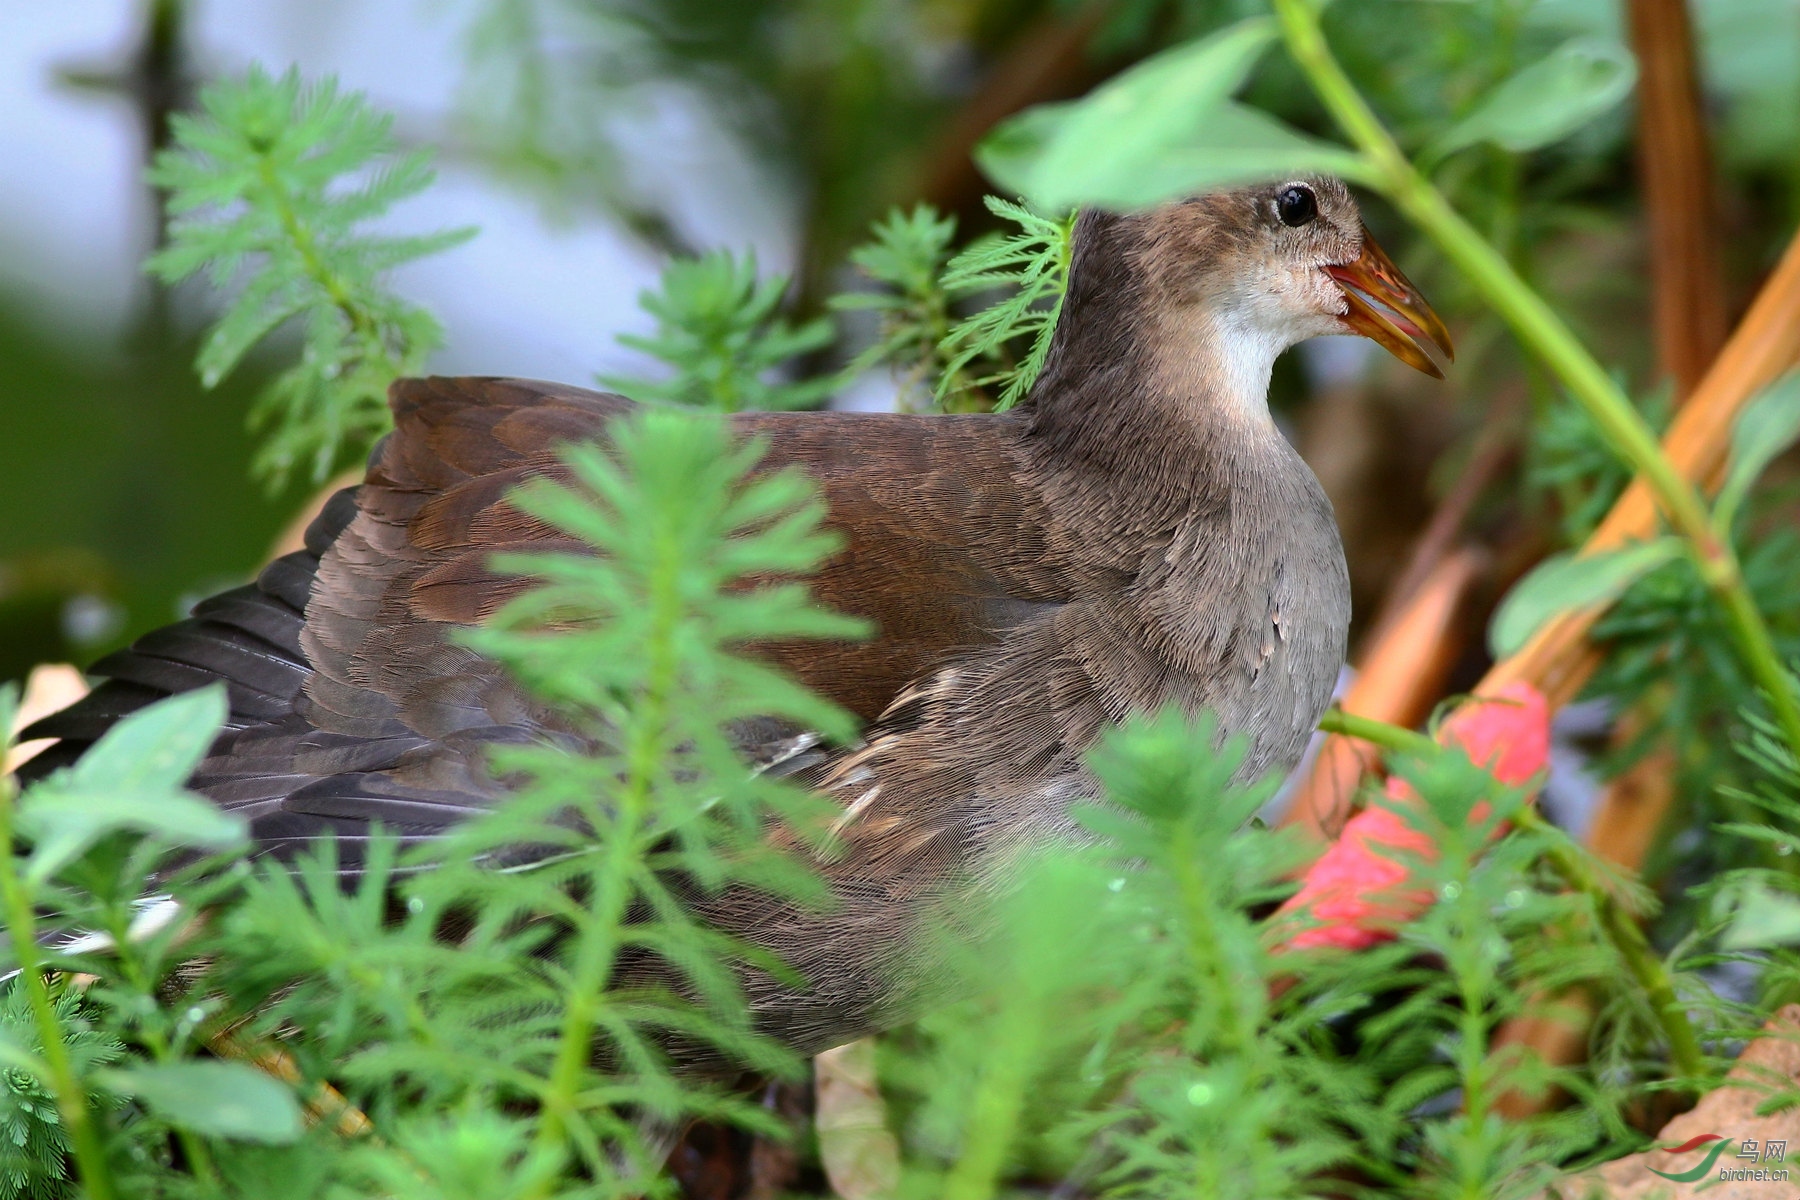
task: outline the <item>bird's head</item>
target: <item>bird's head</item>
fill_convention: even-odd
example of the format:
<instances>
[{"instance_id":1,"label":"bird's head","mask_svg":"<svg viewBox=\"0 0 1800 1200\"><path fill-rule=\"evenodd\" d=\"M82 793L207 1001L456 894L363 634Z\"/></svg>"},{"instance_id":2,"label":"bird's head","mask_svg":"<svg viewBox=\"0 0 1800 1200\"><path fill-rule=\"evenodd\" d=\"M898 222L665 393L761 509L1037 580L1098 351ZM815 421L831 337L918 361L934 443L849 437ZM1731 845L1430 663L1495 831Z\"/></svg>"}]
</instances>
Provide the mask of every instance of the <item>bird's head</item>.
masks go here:
<instances>
[{"instance_id":1,"label":"bird's head","mask_svg":"<svg viewBox=\"0 0 1800 1200\"><path fill-rule=\"evenodd\" d=\"M1314 336L1349 333L1367 336L1419 371L1443 378L1429 347L1452 360L1453 348L1447 329L1419 292L1370 237L1348 188L1338 179L1323 177L1279 182L1218 192L1160 207L1127 219L1137 226L1130 239L1139 274L1163 313L1203 315L1216 333L1253 341L1273 352Z\"/></svg>"}]
</instances>

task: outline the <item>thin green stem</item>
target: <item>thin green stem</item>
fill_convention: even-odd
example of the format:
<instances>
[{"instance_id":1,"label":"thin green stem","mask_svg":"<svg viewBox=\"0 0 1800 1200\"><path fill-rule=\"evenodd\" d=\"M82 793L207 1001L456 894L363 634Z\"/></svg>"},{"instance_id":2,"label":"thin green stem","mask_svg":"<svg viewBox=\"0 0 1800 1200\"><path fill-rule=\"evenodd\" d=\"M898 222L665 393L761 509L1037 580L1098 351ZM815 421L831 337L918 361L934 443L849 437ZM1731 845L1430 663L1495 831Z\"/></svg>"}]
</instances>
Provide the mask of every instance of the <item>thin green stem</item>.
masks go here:
<instances>
[{"instance_id":1,"label":"thin green stem","mask_svg":"<svg viewBox=\"0 0 1800 1200\"><path fill-rule=\"evenodd\" d=\"M1203 847L1195 846L1193 828L1185 823L1177 828L1176 853L1171 856L1187 935L1189 961L1196 975L1209 977L1212 981L1211 994L1217 998L1218 1008L1215 1024L1220 1051L1227 1054L1244 1054L1252 1047L1256 1034L1253 1022L1237 1003L1238 989L1230 976L1214 923L1203 872L1210 862Z\"/></svg>"},{"instance_id":2,"label":"thin green stem","mask_svg":"<svg viewBox=\"0 0 1800 1200\"><path fill-rule=\"evenodd\" d=\"M33 899L18 869L13 829L16 786L12 777L0 774L0 898L4 901L8 930L22 986L26 989L43 1047L43 1058L64 1127L68 1130L80 1179L89 1200L112 1200L115 1193L103 1149L86 1096L65 1045L39 957Z\"/></svg>"},{"instance_id":3,"label":"thin green stem","mask_svg":"<svg viewBox=\"0 0 1800 1200\"><path fill-rule=\"evenodd\" d=\"M1747 591L1740 564L1728 541L1717 537L1700 491L1663 454L1656 437L1626 395L1555 312L1412 164L1337 62L1324 38L1315 6L1305 0L1272 0L1289 50L1323 103L1368 161L1370 180L1457 265L1508 323L1520 341L1556 375L1620 457L1639 475L1686 545L1700 573L1721 604L1744 663L1767 698L1790 745L1800 754L1800 708L1766 622Z\"/></svg>"},{"instance_id":4,"label":"thin green stem","mask_svg":"<svg viewBox=\"0 0 1800 1200\"><path fill-rule=\"evenodd\" d=\"M1205 879L1211 861L1190 822L1175 825L1172 864L1187 943L1188 964L1195 981L1196 1008L1210 999L1214 1007L1211 1044L1201 1044L1208 1024L1198 1010L1187 1022L1186 1051L1205 1061L1240 1060L1245 1070L1244 1091L1255 1095L1268 1085L1269 1072L1254 998L1264 993L1243 988L1241 978L1234 978L1217 923L1217 911ZM1226 1193L1228 1181L1218 1178L1219 1158L1199 1153L1193 1157L1193 1196L1214 1196Z\"/></svg>"},{"instance_id":5,"label":"thin green stem","mask_svg":"<svg viewBox=\"0 0 1800 1200\"><path fill-rule=\"evenodd\" d=\"M305 272L325 294L359 336L380 355L385 356L386 350L378 323L355 298L341 276L329 268L319 254L312 232L300 219L291 196L280 180L269 157L263 155L258 162L259 176L264 189L279 217L283 231L299 256Z\"/></svg>"},{"instance_id":6,"label":"thin green stem","mask_svg":"<svg viewBox=\"0 0 1800 1200\"><path fill-rule=\"evenodd\" d=\"M944 1185L943 1200L990 1200L1006 1163L1006 1156L1013 1143L1026 1094L1043 1038L1043 1008L1031 1008L1015 1014L1016 1021L1004 1030L995 1052L985 1056L984 1069L969 1111L968 1139Z\"/></svg>"},{"instance_id":7,"label":"thin green stem","mask_svg":"<svg viewBox=\"0 0 1800 1200\"><path fill-rule=\"evenodd\" d=\"M108 908L107 931L118 950L118 961L125 986L142 1002L145 1015L138 1025L138 1036L156 1062L168 1066L182 1058L158 1024L167 1015L158 1004L154 972L147 968L130 933L131 916L128 908L115 904ZM202 1138L190 1130L177 1127L174 1132L190 1168L207 1195L221 1195L220 1179L210 1151Z\"/></svg>"},{"instance_id":8,"label":"thin green stem","mask_svg":"<svg viewBox=\"0 0 1800 1200\"><path fill-rule=\"evenodd\" d=\"M1483 1200L1490 1177L1491 1139L1488 1128L1490 1085L1489 1021L1487 1000L1492 982L1467 966L1472 947L1468 945L1469 931L1480 923L1466 920L1456 923L1459 946L1451 947L1450 961L1459 995L1457 1057L1465 1107L1460 1117L1460 1151L1456 1165L1462 1200ZM1466 908L1473 893L1465 879L1457 903Z\"/></svg>"},{"instance_id":9,"label":"thin green stem","mask_svg":"<svg viewBox=\"0 0 1800 1200\"><path fill-rule=\"evenodd\" d=\"M1552 838L1547 859L1570 888L1589 897L1609 937L1648 998L1670 1046L1671 1059L1680 1074L1693 1081L1707 1075L1706 1059L1698 1036L1681 1003L1666 965L1653 949L1638 922L1625 910L1582 854L1564 840ZM1544 833L1550 826L1535 809L1524 808L1513 819L1519 828Z\"/></svg>"},{"instance_id":10,"label":"thin green stem","mask_svg":"<svg viewBox=\"0 0 1800 1200\"><path fill-rule=\"evenodd\" d=\"M1441 746L1426 735L1388 723L1350 713L1336 707L1326 710L1317 725L1321 731L1362 740L1390 751L1405 753L1420 757L1431 757L1441 750Z\"/></svg>"},{"instance_id":11,"label":"thin green stem","mask_svg":"<svg viewBox=\"0 0 1800 1200\"><path fill-rule=\"evenodd\" d=\"M1462 1154L1458 1167L1463 1196L1480 1196L1482 1181L1470 1175L1471 1164L1486 1164L1485 1141L1488 1025L1483 1000L1484 988L1453 960L1452 967L1460 997L1458 1068L1464 1088L1466 1109L1462 1119L1471 1137L1484 1144L1475 1155ZM1322 731L1368 742L1387 751L1428 759L1442 752L1444 748L1428 736L1401 727L1334 708L1324 713L1318 725ZM1458 896L1467 897L1473 893L1465 884Z\"/></svg>"},{"instance_id":12,"label":"thin green stem","mask_svg":"<svg viewBox=\"0 0 1800 1200\"><path fill-rule=\"evenodd\" d=\"M631 717L623 783L616 796L616 812L606 832L606 855L593 876L589 914L581 932L555 1058L541 1098L542 1116L535 1141L540 1152L567 1148L574 1138L583 1070L590 1060L599 1010L622 944L621 932L636 882L656 779L670 752L668 729L679 670L677 635L683 614L678 586L681 564L671 553L658 563L647 600L657 620L650 634L650 662L642 698ZM547 1176L535 1194L549 1196L559 1181Z\"/></svg>"},{"instance_id":13,"label":"thin green stem","mask_svg":"<svg viewBox=\"0 0 1800 1200\"><path fill-rule=\"evenodd\" d=\"M566 1148L573 1138L582 1073L592 1054L592 1040L602 994L611 973L619 945L618 930L626 914L634 876L631 859L639 847L640 818L645 808L622 797L618 815L608 832L611 839L605 859L597 872L598 879L588 919L590 926L580 941L558 1040L557 1054L541 1096L542 1114L536 1140L539 1151ZM541 1196L553 1194L557 1181L548 1177L536 1193Z\"/></svg>"}]
</instances>

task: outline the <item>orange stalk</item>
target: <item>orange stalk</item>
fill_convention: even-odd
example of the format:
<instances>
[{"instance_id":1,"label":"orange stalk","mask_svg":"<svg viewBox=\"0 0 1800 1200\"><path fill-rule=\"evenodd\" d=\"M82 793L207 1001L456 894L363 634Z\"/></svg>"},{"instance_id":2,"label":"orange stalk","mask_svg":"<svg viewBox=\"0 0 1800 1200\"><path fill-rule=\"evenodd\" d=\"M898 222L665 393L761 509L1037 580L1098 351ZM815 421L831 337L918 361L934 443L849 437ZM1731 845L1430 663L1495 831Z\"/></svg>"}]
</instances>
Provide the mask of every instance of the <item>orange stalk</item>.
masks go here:
<instances>
[{"instance_id":1,"label":"orange stalk","mask_svg":"<svg viewBox=\"0 0 1800 1200\"><path fill-rule=\"evenodd\" d=\"M1639 64L1637 161L1644 201L1652 276L1653 325L1660 368L1675 381L1677 397L1690 395L1715 358L1729 328L1712 160L1704 120L1692 25L1686 0L1630 0L1627 7L1633 48Z\"/></svg>"}]
</instances>

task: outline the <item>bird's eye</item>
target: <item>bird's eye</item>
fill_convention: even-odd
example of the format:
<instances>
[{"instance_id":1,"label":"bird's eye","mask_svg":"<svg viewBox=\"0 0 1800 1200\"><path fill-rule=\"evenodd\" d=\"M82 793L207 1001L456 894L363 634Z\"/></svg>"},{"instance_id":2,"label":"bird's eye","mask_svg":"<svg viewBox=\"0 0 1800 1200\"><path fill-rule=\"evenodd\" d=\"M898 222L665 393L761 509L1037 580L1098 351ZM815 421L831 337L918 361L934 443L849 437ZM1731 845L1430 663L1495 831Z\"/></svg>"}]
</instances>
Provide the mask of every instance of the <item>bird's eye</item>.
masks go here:
<instances>
[{"instance_id":1,"label":"bird's eye","mask_svg":"<svg viewBox=\"0 0 1800 1200\"><path fill-rule=\"evenodd\" d=\"M1312 221L1317 215L1316 197L1309 187L1294 185L1285 188L1276 195L1275 201L1278 217L1288 227L1299 227Z\"/></svg>"}]
</instances>

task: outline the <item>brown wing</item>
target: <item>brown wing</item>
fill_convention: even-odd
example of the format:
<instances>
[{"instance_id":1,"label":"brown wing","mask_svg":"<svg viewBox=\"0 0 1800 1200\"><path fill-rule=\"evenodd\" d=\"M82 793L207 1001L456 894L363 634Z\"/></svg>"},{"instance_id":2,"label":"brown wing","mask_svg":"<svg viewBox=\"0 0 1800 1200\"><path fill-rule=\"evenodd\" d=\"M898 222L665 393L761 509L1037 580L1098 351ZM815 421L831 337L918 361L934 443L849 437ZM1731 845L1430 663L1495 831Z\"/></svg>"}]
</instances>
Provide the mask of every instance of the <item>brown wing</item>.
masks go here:
<instances>
[{"instance_id":1,"label":"brown wing","mask_svg":"<svg viewBox=\"0 0 1800 1200\"><path fill-rule=\"evenodd\" d=\"M521 698L494 666L450 641L450 630L480 623L531 581L490 571L493 554L522 549L577 548L509 503L506 495L528 476L561 474L555 451L563 442L603 438L606 422L629 406L619 397L511 381L430 380L407 381L395 387L396 432L375 459L357 500L361 512L324 554L301 642L317 674L305 682L314 723L337 732L383 735L392 720L433 739L459 730L549 719ZM817 482L846 545L811 581L823 604L872 619L879 632L870 642L768 646L761 650L812 687L866 719L877 717L908 684L964 649L992 642L1018 622L1063 597L1042 542L1042 521L1011 474L1012 422L1005 418L925 418L880 414L745 414L738 427L767 446L760 470L799 466Z\"/></svg>"},{"instance_id":2,"label":"brown wing","mask_svg":"<svg viewBox=\"0 0 1800 1200\"><path fill-rule=\"evenodd\" d=\"M829 507L829 522L844 538L846 546L809 581L823 604L873 621L879 635L868 642L766 647L765 652L809 686L870 721L881 715L908 686L954 657L991 644L1067 599L1070 580L1057 572L1044 532L1049 522L1034 491L1022 485L1015 449L1019 417L979 415L944 417L843 413L802 414L757 413L738 419L744 432L768 442L763 468L798 466L816 481Z\"/></svg>"},{"instance_id":3,"label":"brown wing","mask_svg":"<svg viewBox=\"0 0 1800 1200\"><path fill-rule=\"evenodd\" d=\"M554 716L525 697L494 665L454 642L453 631L481 621L531 582L492 574L487 563L498 551L576 547L505 501L513 486L533 475L558 473L557 446L603 437L606 423L631 407L620 397L513 379L404 380L392 390L396 429L374 452L364 485L338 494L309 532L307 550L272 563L255 584L203 603L191 620L152 634L94 668L112 681L32 732L66 739L44 768L69 759L122 714L162 695L224 679L231 693L232 726L196 777L195 786L251 819L257 840L279 852L335 831L348 868L373 822L421 838L492 804L501 791L480 766L484 747L554 731ZM751 414L739 419L744 433L767 440L766 469L797 464L817 479L848 545L814 580L823 602L874 619L881 633L867 645L768 646L762 650L811 686L868 719L879 715L913 681L1061 602L1061 584L1041 545L1042 516L1013 478L1014 418L924 418L869 414ZM771 741L795 731L763 730Z\"/></svg>"}]
</instances>

